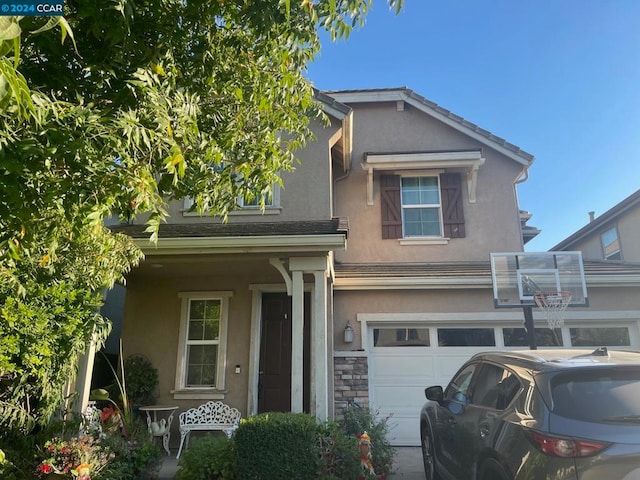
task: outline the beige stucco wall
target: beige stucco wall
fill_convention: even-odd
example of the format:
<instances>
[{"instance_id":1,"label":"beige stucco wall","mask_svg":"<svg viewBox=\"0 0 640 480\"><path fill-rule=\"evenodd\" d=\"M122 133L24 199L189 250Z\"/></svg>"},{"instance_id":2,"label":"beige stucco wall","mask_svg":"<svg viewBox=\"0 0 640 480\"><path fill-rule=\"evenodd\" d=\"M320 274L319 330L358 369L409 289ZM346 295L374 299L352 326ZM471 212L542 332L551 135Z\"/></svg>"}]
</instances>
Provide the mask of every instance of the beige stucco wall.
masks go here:
<instances>
[{"instance_id":1,"label":"beige stucco wall","mask_svg":"<svg viewBox=\"0 0 640 480\"><path fill-rule=\"evenodd\" d=\"M316 120L312 120L311 127L315 134L316 138L308 143L306 147L296 153L300 161L294 165L295 171L282 173L283 186L280 191L280 208L276 214L271 214L274 210L270 209L265 215L258 211L253 214L247 214L247 209L240 214L231 213L229 217L229 223L291 221L308 220L323 220L331 218L332 205L331 200L331 165L329 149L329 140L340 128L340 123L334 121L332 125L326 126ZM202 223L219 222L218 218L209 216L185 215L183 211L183 202L177 201L171 203L169 207L169 218L168 223Z\"/></svg>"},{"instance_id":2,"label":"beige stucco wall","mask_svg":"<svg viewBox=\"0 0 640 480\"><path fill-rule=\"evenodd\" d=\"M520 326L521 318L524 322L524 315L521 309L495 309L493 303L491 285L484 288L439 290L411 290L407 291L389 290L336 291L334 297L334 328L335 351L357 350L362 348L361 335L361 326L358 320L358 314L374 313L405 314L453 314L448 320L438 323L456 324L455 313L478 313L478 326L485 326L490 323L492 315L497 319L506 312L515 320L514 325ZM604 287L592 285L587 284L590 306L583 308L569 308L568 313L574 323L587 326L593 323L602 326L608 323L615 324L632 322L636 325L634 334L640 336L637 325L640 325L640 303L638 299L638 287ZM351 344L345 344L343 332L348 320L355 331L355 341ZM535 306L536 325L544 325L544 318ZM465 319L463 323L467 325L474 320ZM621 316L614 312L622 312Z\"/></svg>"},{"instance_id":3,"label":"beige stucco wall","mask_svg":"<svg viewBox=\"0 0 640 480\"><path fill-rule=\"evenodd\" d=\"M352 170L348 178L336 183L336 215L348 217L350 228L347 252L337 253L337 261L354 263L365 262L416 262L488 260L490 251L522 251L519 215L514 182L522 170L522 166L472 139L406 105L405 111L397 112L395 104L355 105L354 110L354 141ZM364 153L386 153L397 152L470 150L481 148L486 159L478 174L476 203L469 203L465 181L463 179L463 194L466 238L453 239L446 245L402 245L396 240L382 240L379 186L379 171L374 176L374 206L367 205L367 174L360 166Z\"/></svg>"},{"instance_id":4,"label":"beige stucco wall","mask_svg":"<svg viewBox=\"0 0 640 480\"><path fill-rule=\"evenodd\" d=\"M123 329L122 333L125 355L137 353L146 355L160 372L159 403L178 405L183 408L201 404L203 400L175 400L170 392L175 388L181 301L178 293L193 291L232 291L233 295L229 301L229 311L225 384L226 395L224 401L246 413L247 399L252 293L249 289L249 283L282 285L283 281L278 272L269 265L266 258L237 260L204 259L196 261L170 263L154 257L153 262L165 264L162 268L153 268L146 264L131 275L128 280ZM235 365L241 365L241 374L235 374ZM253 276L248 276L250 270Z\"/></svg>"}]
</instances>

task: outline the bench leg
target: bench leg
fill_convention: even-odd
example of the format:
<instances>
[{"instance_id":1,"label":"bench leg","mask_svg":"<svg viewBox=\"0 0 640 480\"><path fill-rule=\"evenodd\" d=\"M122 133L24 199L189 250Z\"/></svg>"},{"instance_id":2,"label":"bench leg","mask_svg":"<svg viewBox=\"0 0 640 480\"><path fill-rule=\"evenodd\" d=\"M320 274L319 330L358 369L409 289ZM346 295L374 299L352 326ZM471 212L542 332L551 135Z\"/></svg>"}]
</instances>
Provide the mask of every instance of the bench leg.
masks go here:
<instances>
[{"instance_id":1,"label":"bench leg","mask_svg":"<svg viewBox=\"0 0 640 480\"><path fill-rule=\"evenodd\" d=\"M181 432L181 437L179 449L176 458L179 459L180 457L183 446L185 443L185 439L188 445L188 439L190 432L191 431L184 431L186 432Z\"/></svg>"}]
</instances>

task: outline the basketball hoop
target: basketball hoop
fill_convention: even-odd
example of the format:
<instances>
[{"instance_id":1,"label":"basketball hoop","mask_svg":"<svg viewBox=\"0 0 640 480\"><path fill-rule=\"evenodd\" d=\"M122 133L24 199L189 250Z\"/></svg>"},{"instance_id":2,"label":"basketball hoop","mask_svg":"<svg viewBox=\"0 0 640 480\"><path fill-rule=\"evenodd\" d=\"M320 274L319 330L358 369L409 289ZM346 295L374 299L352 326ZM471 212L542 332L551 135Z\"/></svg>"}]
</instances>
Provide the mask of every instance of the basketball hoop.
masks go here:
<instances>
[{"instance_id":1,"label":"basketball hoop","mask_svg":"<svg viewBox=\"0 0 640 480\"><path fill-rule=\"evenodd\" d=\"M534 300L538 307L545 311L549 328L552 329L563 326L564 322L564 313L573 295L571 292L565 291L551 291L547 292L536 292L534 295Z\"/></svg>"}]
</instances>

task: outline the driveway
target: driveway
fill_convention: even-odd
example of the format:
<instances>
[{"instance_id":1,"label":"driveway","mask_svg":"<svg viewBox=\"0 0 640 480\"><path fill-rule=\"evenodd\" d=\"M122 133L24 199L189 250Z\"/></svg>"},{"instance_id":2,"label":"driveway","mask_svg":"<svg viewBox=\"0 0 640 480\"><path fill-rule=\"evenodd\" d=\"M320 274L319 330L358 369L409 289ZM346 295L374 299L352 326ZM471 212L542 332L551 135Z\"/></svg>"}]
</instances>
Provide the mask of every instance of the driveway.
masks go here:
<instances>
[{"instance_id":1,"label":"driveway","mask_svg":"<svg viewBox=\"0 0 640 480\"><path fill-rule=\"evenodd\" d=\"M393 474L388 477L389 480L425 480L425 476L423 467L420 447L396 447L396 453L394 463Z\"/></svg>"}]
</instances>

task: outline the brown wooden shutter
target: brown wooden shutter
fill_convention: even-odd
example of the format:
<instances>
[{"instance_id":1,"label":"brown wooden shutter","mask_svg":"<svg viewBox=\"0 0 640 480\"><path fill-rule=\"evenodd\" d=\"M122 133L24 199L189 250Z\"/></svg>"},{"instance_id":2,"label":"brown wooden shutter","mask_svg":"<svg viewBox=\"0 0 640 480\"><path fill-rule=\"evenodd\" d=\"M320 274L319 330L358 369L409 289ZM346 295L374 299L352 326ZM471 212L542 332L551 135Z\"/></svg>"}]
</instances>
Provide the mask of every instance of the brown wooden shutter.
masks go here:
<instances>
[{"instance_id":1,"label":"brown wooden shutter","mask_svg":"<svg viewBox=\"0 0 640 480\"><path fill-rule=\"evenodd\" d=\"M402 238L402 217L401 208L400 185L400 177L392 175L384 175L380 177L382 236L383 239L389 239Z\"/></svg>"},{"instance_id":2,"label":"brown wooden shutter","mask_svg":"<svg viewBox=\"0 0 640 480\"><path fill-rule=\"evenodd\" d=\"M462 194L462 185L460 173L444 173L440 175L440 187L442 198L444 237L453 238L462 238L466 236L465 230L464 217Z\"/></svg>"}]
</instances>

